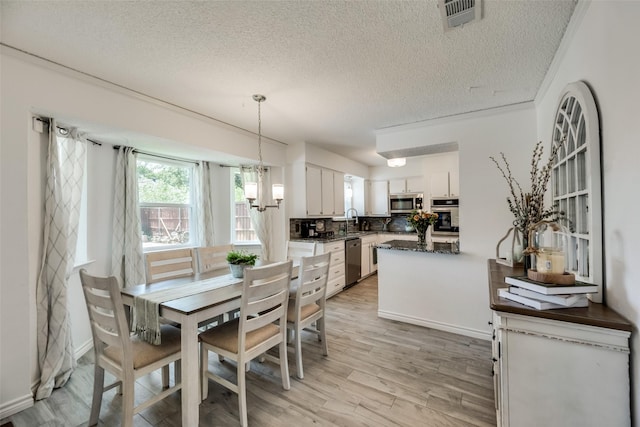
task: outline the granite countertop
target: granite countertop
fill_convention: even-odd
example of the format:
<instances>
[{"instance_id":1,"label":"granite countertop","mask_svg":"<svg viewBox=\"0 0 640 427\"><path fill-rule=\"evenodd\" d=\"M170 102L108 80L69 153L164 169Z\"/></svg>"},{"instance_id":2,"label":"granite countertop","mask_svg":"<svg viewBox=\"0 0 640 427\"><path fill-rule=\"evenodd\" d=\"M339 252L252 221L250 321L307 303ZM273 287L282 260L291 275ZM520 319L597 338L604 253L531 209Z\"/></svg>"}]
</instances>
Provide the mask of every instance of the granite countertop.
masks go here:
<instances>
[{"instance_id":1,"label":"granite countertop","mask_svg":"<svg viewBox=\"0 0 640 427\"><path fill-rule=\"evenodd\" d=\"M368 235L385 234L408 235L414 235L415 232L384 231L375 230L373 231L365 231L351 232L346 235L335 235L331 237L319 237L297 238L291 238L290 241L314 242L323 243L364 237Z\"/></svg>"},{"instance_id":2,"label":"granite countertop","mask_svg":"<svg viewBox=\"0 0 640 427\"><path fill-rule=\"evenodd\" d=\"M429 253L452 254L456 255L460 253L457 244L432 242L424 247L418 246L417 241L397 240L392 240L387 242L378 244L376 247L379 249L383 249L407 251Z\"/></svg>"}]
</instances>

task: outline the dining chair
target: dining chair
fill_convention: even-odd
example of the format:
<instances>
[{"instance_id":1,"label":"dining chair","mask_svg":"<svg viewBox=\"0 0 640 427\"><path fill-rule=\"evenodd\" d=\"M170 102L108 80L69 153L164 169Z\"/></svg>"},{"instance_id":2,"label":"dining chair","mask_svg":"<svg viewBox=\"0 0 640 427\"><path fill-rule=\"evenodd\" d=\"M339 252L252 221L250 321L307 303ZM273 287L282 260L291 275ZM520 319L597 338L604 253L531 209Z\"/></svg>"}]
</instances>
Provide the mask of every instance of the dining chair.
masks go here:
<instances>
[{"instance_id":1,"label":"dining chair","mask_svg":"<svg viewBox=\"0 0 640 427\"><path fill-rule=\"evenodd\" d=\"M198 273L207 273L217 271L219 271L221 275L229 273L228 264L226 260L227 253L233 250L234 246L231 244L226 245L219 245L204 247L199 247L195 249L197 261Z\"/></svg>"},{"instance_id":2,"label":"dining chair","mask_svg":"<svg viewBox=\"0 0 640 427\"><path fill-rule=\"evenodd\" d=\"M146 272L147 284L154 283L160 281L195 275L196 271L196 264L193 249L189 248L176 249L152 252L148 252L145 256L146 264Z\"/></svg>"},{"instance_id":3,"label":"dining chair","mask_svg":"<svg viewBox=\"0 0 640 427\"><path fill-rule=\"evenodd\" d=\"M328 356L328 346L326 338L325 309L327 284L331 252L309 257L302 257L299 272L299 277L291 284L295 289L295 293L289 300L287 318L287 329L293 332L297 377L303 380L303 370L301 340L301 331L314 332L322 343L322 351L324 356Z\"/></svg>"},{"instance_id":4,"label":"dining chair","mask_svg":"<svg viewBox=\"0 0 640 427\"><path fill-rule=\"evenodd\" d=\"M95 357L94 384L89 426L97 425L101 406L103 393L115 387L121 387L122 403L121 425L125 427L133 427L133 416L139 412L165 398L183 387L178 380L169 388L169 364L174 362L176 371L181 358L181 330L167 324L161 327L161 345L150 344L130 335L117 279L113 276L109 277L96 277L88 274L85 269L80 269L80 277L92 330ZM135 380L161 368L163 391L151 397L134 407ZM116 378L116 382L106 386L104 384L105 370L109 372Z\"/></svg>"},{"instance_id":5,"label":"dining chair","mask_svg":"<svg viewBox=\"0 0 640 427\"><path fill-rule=\"evenodd\" d=\"M307 256L314 256L316 253L316 242L289 241L287 242L286 259L288 260L292 260L294 265L292 271L292 277L294 278L298 277L299 266L301 258Z\"/></svg>"},{"instance_id":6,"label":"dining chair","mask_svg":"<svg viewBox=\"0 0 640 427\"><path fill-rule=\"evenodd\" d=\"M245 269L239 318L233 320L199 334L201 349L200 359L202 388L202 400L208 397L208 379L212 379L238 395L240 421L242 426L248 426L246 390L246 370L250 361L257 357L261 356L280 365L283 389L290 390L286 342L286 319L292 261L287 261L254 268ZM208 355L209 351L236 362L236 384L208 370ZM265 352L270 349L279 345L278 358Z\"/></svg>"}]
</instances>

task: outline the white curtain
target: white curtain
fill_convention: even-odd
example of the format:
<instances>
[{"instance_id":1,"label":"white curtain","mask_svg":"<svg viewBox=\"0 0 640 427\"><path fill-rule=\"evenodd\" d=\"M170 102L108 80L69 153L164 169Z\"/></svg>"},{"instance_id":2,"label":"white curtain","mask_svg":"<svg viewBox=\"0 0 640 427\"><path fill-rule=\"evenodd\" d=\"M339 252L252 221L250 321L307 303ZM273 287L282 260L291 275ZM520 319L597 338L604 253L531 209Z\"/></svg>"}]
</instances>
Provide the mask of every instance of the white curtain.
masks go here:
<instances>
[{"instance_id":1,"label":"white curtain","mask_svg":"<svg viewBox=\"0 0 640 427\"><path fill-rule=\"evenodd\" d=\"M76 130L67 130L63 135L56 125L55 120L51 119L49 129L49 141L46 172L44 236L43 257L36 290L37 312L37 337L38 359L40 370L40 383L36 392L36 401L50 396L53 389L63 386L67 381L76 365L71 334L69 314L67 307L67 284L74 265L77 241L86 151L86 141L78 135Z\"/></svg>"},{"instance_id":2,"label":"white curtain","mask_svg":"<svg viewBox=\"0 0 640 427\"><path fill-rule=\"evenodd\" d=\"M145 272L145 263L142 245L142 235L138 197L136 156L132 147L120 147L117 152L114 191L114 208L112 230L112 274L120 279L120 284L125 287L146 283Z\"/></svg>"},{"instance_id":3,"label":"white curtain","mask_svg":"<svg viewBox=\"0 0 640 427\"><path fill-rule=\"evenodd\" d=\"M198 211L196 214L198 221L198 241L201 246L214 246L215 244L213 209L214 201L214 173L212 169L216 166L209 162L203 161L195 168L196 172L196 199L195 206Z\"/></svg>"},{"instance_id":4,"label":"white curtain","mask_svg":"<svg viewBox=\"0 0 640 427\"><path fill-rule=\"evenodd\" d=\"M259 212L255 209L249 209L249 213L253 227L262 246L262 260L271 260L271 237L272 207L263 212ZM271 191L271 181L268 168L263 175L263 188L259 188L258 192L265 204L272 204ZM244 189L245 182L258 182L258 173L255 167L241 167L241 176Z\"/></svg>"}]
</instances>

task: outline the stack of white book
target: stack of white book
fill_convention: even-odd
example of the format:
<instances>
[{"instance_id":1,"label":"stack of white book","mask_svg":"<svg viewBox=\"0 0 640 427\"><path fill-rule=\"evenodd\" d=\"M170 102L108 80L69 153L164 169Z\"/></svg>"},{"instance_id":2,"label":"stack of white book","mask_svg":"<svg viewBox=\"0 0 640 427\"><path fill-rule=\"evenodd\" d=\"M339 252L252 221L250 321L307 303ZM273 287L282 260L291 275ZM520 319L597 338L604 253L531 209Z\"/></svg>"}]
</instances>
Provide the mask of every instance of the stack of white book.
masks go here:
<instances>
[{"instance_id":1,"label":"stack of white book","mask_svg":"<svg viewBox=\"0 0 640 427\"><path fill-rule=\"evenodd\" d=\"M538 310L555 309L577 307L588 307L588 302L587 293L596 293L599 286L582 282L577 282L573 285L560 285L550 284L534 281L524 276L518 277L507 276L504 282L512 286L508 288L502 288L497 291L499 296L528 306Z\"/></svg>"}]
</instances>

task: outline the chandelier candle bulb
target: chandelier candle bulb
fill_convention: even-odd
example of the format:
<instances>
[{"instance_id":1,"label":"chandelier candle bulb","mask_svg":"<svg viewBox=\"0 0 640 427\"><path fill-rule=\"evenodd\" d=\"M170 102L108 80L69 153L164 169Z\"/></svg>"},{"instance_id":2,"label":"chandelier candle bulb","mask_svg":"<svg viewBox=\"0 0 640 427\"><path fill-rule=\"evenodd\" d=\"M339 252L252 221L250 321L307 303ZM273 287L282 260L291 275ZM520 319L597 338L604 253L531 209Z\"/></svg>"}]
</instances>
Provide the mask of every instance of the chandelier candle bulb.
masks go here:
<instances>
[{"instance_id":1,"label":"chandelier candle bulb","mask_svg":"<svg viewBox=\"0 0 640 427\"><path fill-rule=\"evenodd\" d=\"M277 201L279 200L283 200L284 198L284 186L281 184L273 184L272 187L272 193L273 199Z\"/></svg>"},{"instance_id":2,"label":"chandelier candle bulb","mask_svg":"<svg viewBox=\"0 0 640 427\"><path fill-rule=\"evenodd\" d=\"M254 200L257 199L258 188L258 184L255 182L246 182L245 185L245 198Z\"/></svg>"}]
</instances>

